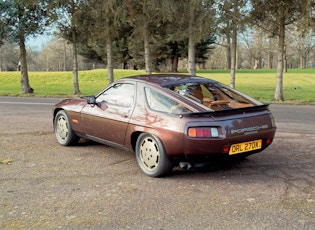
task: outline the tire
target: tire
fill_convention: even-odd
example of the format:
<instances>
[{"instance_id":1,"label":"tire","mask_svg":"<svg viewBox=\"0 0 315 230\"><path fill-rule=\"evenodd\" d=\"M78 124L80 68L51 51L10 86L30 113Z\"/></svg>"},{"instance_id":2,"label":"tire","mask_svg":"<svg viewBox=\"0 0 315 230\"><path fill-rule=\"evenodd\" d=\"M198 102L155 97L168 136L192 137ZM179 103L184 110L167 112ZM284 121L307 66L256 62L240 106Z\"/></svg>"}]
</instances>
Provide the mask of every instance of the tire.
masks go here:
<instances>
[{"instance_id":1,"label":"tire","mask_svg":"<svg viewBox=\"0 0 315 230\"><path fill-rule=\"evenodd\" d=\"M57 140L60 145L69 146L77 144L80 138L75 134L71 127L67 113L63 110L61 110L55 115L54 124L54 129L55 135Z\"/></svg>"},{"instance_id":2,"label":"tire","mask_svg":"<svg viewBox=\"0 0 315 230\"><path fill-rule=\"evenodd\" d=\"M164 176L168 174L172 171L173 167L173 163L167 156L162 143L160 139L156 136L144 133L138 137L136 145L136 156L137 162L141 170L148 176L155 177L159 177Z\"/></svg>"}]
</instances>

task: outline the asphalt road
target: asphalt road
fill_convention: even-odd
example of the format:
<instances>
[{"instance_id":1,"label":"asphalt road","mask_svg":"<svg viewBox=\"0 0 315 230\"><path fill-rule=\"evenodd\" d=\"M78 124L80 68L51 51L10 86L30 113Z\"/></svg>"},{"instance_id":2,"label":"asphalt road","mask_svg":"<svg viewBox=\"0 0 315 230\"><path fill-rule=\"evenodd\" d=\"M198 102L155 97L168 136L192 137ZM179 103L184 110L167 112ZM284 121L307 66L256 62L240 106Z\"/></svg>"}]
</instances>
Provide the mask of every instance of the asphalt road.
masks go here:
<instances>
[{"instance_id":1,"label":"asphalt road","mask_svg":"<svg viewBox=\"0 0 315 230\"><path fill-rule=\"evenodd\" d=\"M217 162L205 169L186 171L175 168L171 176L159 179L147 177L138 169L134 154L110 147L89 142L82 142L78 147L64 147L57 144L52 129L51 105L60 100L47 98L22 98L0 97L0 159L5 159L12 162L0 165L0 229L243 229L315 229L315 106L270 105L278 127L276 137L271 146L261 153L253 155L241 162Z\"/></svg>"}]
</instances>

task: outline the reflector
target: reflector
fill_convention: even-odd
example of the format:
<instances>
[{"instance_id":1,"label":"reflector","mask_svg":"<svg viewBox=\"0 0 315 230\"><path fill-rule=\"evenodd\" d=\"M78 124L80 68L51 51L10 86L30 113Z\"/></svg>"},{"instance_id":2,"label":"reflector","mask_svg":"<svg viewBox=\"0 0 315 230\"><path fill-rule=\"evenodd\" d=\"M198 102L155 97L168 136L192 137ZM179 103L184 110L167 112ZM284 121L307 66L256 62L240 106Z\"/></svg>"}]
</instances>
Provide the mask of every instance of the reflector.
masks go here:
<instances>
[{"instance_id":1,"label":"reflector","mask_svg":"<svg viewBox=\"0 0 315 230\"><path fill-rule=\"evenodd\" d=\"M229 146L224 146L223 151L224 153L228 153L229 151Z\"/></svg>"}]
</instances>

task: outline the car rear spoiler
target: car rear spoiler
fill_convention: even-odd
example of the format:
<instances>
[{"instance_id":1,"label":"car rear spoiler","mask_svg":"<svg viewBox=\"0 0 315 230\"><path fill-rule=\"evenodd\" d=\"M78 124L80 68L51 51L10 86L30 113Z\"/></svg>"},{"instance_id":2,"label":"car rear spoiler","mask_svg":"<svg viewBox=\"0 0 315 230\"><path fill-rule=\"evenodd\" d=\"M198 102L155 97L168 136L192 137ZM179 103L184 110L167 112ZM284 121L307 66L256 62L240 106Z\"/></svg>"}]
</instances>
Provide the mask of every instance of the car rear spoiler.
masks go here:
<instances>
[{"instance_id":1,"label":"car rear spoiler","mask_svg":"<svg viewBox=\"0 0 315 230\"><path fill-rule=\"evenodd\" d=\"M179 114L184 117L193 116L217 116L229 114L230 115L248 112L252 112L268 110L269 112L269 104L261 104L263 105L249 106L251 107L239 108L233 109L233 108L221 110L214 111L198 112L193 113Z\"/></svg>"}]
</instances>

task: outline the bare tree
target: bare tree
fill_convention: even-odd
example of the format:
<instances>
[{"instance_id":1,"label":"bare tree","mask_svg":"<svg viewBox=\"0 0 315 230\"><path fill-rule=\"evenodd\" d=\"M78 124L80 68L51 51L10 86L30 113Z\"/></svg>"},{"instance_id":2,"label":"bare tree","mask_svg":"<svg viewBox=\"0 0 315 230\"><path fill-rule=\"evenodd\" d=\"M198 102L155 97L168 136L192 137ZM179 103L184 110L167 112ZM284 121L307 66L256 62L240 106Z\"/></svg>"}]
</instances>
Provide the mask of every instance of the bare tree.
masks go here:
<instances>
[{"instance_id":1,"label":"bare tree","mask_svg":"<svg viewBox=\"0 0 315 230\"><path fill-rule=\"evenodd\" d=\"M291 30L289 35L294 37L291 44L292 47L298 55L299 57L299 68L306 68L307 66L307 61L308 57L314 49L315 47L314 32L311 30L304 31L295 30Z\"/></svg>"},{"instance_id":2,"label":"bare tree","mask_svg":"<svg viewBox=\"0 0 315 230\"><path fill-rule=\"evenodd\" d=\"M26 38L35 35L39 33L43 33L45 28L49 23L50 16L50 11L48 11L50 4L48 1L22 0L13 0L9 1L0 1L0 14L1 18L0 23L0 41L3 38L9 39L19 44L20 54L21 84L23 93L27 94L29 93L33 93L34 89L30 86L29 81L28 69L27 62L27 56L25 44Z\"/></svg>"},{"instance_id":3,"label":"bare tree","mask_svg":"<svg viewBox=\"0 0 315 230\"><path fill-rule=\"evenodd\" d=\"M4 40L2 46L0 46L0 72L3 71L18 70L19 56L19 50L16 44L12 43L9 42Z\"/></svg>"},{"instance_id":4,"label":"bare tree","mask_svg":"<svg viewBox=\"0 0 315 230\"><path fill-rule=\"evenodd\" d=\"M71 1L65 0L58 0L57 20L57 26L59 30L59 35L68 41L72 44L72 64L73 78L74 94L80 94L78 67L78 56L77 52L78 40L80 37L80 30L77 25L77 21L76 15L80 15L81 10L84 5L85 7L86 1L82 0L69 0Z\"/></svg>"},{"instance_id":5,"label":"bare tree","mask_svg":"<svg viewBox=\"0 0 315 230\"><path fill-rule=\"evenodd\" d=\"M232 3L231 1L218 1L218 6L219 12L218 10L219 19L218 24L219 22L218 30L219 34L225 38L224 40L227 44L220 44L227 49L226 50L226 69L231 69L231 36L232 18L233 18L231 13Z\"/></svg>"},{"instance_id":6,"label":"bare tree","mask_svg":"<svg viewBox=\"0 0 315 230\"><path fill-rule=\"evenodd\" d=\"M60 37L56 36L54 36L51 40L47 45L47 46L43 48L35 58L34 62L35 60L36 65L31 66L30 70L41 71L67 71L72 70L73 61L72 54L72 44L70 43L66 40Z\"/></svg>"},{"instance_id":7,"label":"bare tree","mask_svg":"<svg viewBox=\"0 0 315 230\"><path fill-rule=\"evenodd\" d=\"M254 21L259 23L264 21L264 25L268 25L267 30L272 32L274 35L278 36L277 62L276 86L274 100L277 101L284 101L283 90L283 78L285 55L285 36L286 26L287 26L295 22L305 15L305 9L308 3L308 0L290 0L285 1L263 0L252 0L252 7L253 5L251 16Z\"/></svg>"},{"instance_id":8,"label":"bare tree","mask_svg":"<svg viewBox=\"0 0 315 230\"><path fill-rule=\"evenodd\" d=\"M247 0L226 0L224 1L218 1L218 6L220 18L219 19L219 33L224 35L226 39L227 43L225 47L227 48L226 56L227 58L227 68L231 70L230 73L230 86L235 89L235 75L237 67L237 43L238 33L243 30L244 20L244 12L242 12L246 5Z\"/></svg>"}]
</instances>

